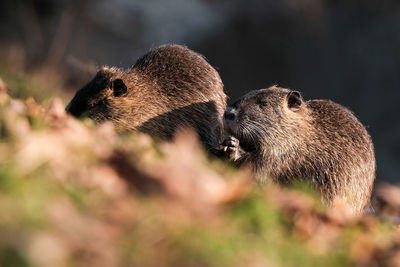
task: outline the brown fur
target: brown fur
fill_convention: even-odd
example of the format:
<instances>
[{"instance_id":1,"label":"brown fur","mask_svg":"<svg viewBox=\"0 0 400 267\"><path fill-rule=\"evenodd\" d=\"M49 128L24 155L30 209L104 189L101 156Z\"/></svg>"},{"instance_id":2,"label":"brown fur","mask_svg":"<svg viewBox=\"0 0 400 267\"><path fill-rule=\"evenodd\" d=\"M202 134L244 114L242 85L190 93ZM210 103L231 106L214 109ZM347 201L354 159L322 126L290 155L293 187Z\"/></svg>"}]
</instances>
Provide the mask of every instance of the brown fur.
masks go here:
<instances>
[{"instance_id":1,"label":"brown fur","mask_svg":"<svg viewBox=\"0 0 400 267\"><path fill-rule=\"evenodd\" d=\"M369 202L375 174L375 163L374 148L370 137L365 128L349 110L340 105L328 100L312 100L304 102L298 92L276 87L250 92L226 110L224 119L225 129L228 134L232 135L224 141L224 150L231 159L238 162L247 162L253 167L258 181L263 182L268 178L280 184L286 184L298 178L309 181L319 190L326 201L331 203L338 198L344 199L355 211L360 212Z\"/></svg>"},{"instance_id":2,"label":"brown fur","mask_svg":"<svg viewBox=\"0 0 400 267\"><path fill-rule=\"evenodd\" d=\"M68 106L67 111L76 116L80 116L87 111L88 116L98 122L110 120L119 131L129 131L138 130L168 141L179 127L190 127L195 129L207 147L212 147L219 141L222 129L222 117L226 104L226 96L223 90L223 84L217 71L200 55L182 46L176 45L164 45L151 50L139 59L133 67L127 70L116 68L103 67L97 74L94 79L81 89L77 93Z\"/></svg>"}]
</instances>

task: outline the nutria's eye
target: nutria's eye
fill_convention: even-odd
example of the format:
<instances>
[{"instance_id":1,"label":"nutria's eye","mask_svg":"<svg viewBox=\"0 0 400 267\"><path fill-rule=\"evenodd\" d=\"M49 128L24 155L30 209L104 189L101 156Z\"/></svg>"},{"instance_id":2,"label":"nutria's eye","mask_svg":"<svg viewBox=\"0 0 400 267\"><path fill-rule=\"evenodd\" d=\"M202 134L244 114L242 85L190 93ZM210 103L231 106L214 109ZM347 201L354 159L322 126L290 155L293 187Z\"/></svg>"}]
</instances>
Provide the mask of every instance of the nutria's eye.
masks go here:
<instances>
[{"instance_id":1,"label":"nutria's eye","mask_svg":"<svg viewBox=\"0 0 400 267\"><path fill-rule=\"evenodd\" d=\"M268 105L268 102L266 101L260 101L259 104L261 107L264 107Z\"/></svg>"}]
</instances>

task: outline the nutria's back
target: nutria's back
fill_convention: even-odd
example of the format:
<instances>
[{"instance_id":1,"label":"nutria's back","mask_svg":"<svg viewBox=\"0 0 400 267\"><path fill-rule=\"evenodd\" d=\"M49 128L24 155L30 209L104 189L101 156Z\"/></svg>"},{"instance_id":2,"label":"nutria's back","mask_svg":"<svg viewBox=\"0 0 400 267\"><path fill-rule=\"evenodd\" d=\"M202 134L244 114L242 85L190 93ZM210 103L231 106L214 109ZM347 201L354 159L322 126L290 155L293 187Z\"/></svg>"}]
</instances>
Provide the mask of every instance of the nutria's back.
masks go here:
<instances>
[{"instance_id":1,"label":"nutria's back","mask_svg":"<svg viewBox=\"0 0 400 267\"><path fill-rule=\"evenodd\" d=\"M309 181L320 190L325 200L330 203L337 198L345 199L356 211L360 211L368 204L375 175L375 160L373 144L369 135L364 127L350 111L340 105L327 100L312 100L304 102L299 92L276 87L250 92L227 109L224 122L227 133L233 136L225 143L228 156L237 161L250 163L256 172L257 178L261 182L269 178L281 184L287 184L299 178Z\"/></svg>"},{"instance_id":2,"label":"nutria's back","mask_svg":"<svg viewBox=\"0 0 400 267\"><path fill-rule=\"evenodd\" d=\"M116 128L121 131L127 131L140 130L162 139L170 139L179 127L191 127L197 131L201 139L209 148L217 144L221 133L222 117L226 104L226 96L223 90L223 84L218 73L202 56L187 48L177 45L164 45L151 50L139 59L131 69L125 70L114 68L103 67L91 82L78 91L76 95L66 109L75 116L79 116L85 112L97 122L108 120L112 121Z\"/></svg>"}]
</instances>

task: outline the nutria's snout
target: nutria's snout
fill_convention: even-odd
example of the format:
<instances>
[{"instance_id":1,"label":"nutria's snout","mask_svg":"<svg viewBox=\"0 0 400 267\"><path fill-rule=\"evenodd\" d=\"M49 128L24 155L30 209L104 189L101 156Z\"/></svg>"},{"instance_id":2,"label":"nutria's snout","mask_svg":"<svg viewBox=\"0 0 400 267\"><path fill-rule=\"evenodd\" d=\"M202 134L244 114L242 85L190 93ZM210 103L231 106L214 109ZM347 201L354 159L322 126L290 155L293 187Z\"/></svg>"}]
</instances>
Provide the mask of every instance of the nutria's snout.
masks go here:
<instances>
[{"instance_id":1,"label":"nutria's snout","mask_svg":"<svg viewBox=\"0 0 400 267\"><path fill-rule=\"evenodd\" d=\"M228 106L225 111L224 114L224 129L226 134L226 138L228 139L232 138L237 139L238 145L240 142L240 147L244 150L250 152L248 151L253 151L255 150L254 137L248 136L243 133L240 129L238 118L238 109L232 106Z\"/></svg>"},{"instance_id":2,"label":"nutria's snout","mask_svg":"<svg viewBox=\"0 0 400 267\"><path fill-rule=\"evenodd\" d=\"M224 114L224 120L223 120L225 131L231 135L235 135L237 126L237 119L236 121L237 115L237 110L234 108L230 106L228 106L225 111Z\"/></svg>"},{"instance_id":3,"label":"nutria's snout","mask_svg":"<svg viewBox=\"0 0 400 267\"><path fill-rule=\"evenodd\" d=\"M69 114L70 114L75 117L78 117L80 115L78 111L75 109L74 108L72 102L72 101L66 106L65 111Z\"/></svg>"},{"instance_id":4,"label":"nutria's snout","mask_svg":"<svg viewBox=\"0 0 400 267\"><path fill-rule=\"evenodd\" d=\"M227 120L235 120L236 116L236 112L237 112L235 108L228 106L225 111L224 114L224 119Z\"/></svg>"},{"instance_id":5,"label":"nutria's snout","mask_svg":"<svg viewBox=\"0 0 400 267\"><path fill-rule=\"evenodd\" d=\"M65 109L65 111L73 116L78 118L79 117L83 114L86 109L86 107L85 103L82 102L84 101L76 101L75 97L74 99L72 99L70 103L69 103Z\"/></svg>"}]
</instances>

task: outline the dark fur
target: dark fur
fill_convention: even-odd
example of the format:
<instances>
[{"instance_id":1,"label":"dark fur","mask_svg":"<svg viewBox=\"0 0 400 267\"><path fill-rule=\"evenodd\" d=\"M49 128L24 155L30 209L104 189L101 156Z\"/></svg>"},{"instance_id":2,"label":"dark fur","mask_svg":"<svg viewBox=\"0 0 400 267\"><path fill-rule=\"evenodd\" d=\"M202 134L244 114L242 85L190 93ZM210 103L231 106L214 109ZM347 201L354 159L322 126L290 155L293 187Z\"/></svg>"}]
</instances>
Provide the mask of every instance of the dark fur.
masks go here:
<instances>
[{"instance_id":1,"label":"dark fur","mask_svg":"<svg viewBox=\"0 0 400 267\"><path fill-rule=\"evenodd\" d=\"M177 45L165 45L153 49L137 60L136 64L130 69L126 70L104 67L99 71L92 81L78 91L68 106L66 110L75 116L80 116L86 112L88 116L98 122L110 120L119 131L128 131L137 130L147 133L164 140L169 140L179 127L190 127L196 130L202 141L208 147L213 147L220 141L222 126L222 117L226 104L226 96L223 90L223 84L217 71L200 55L184 47Z\"/></svg>"},{"instance_id":2,"label":"dark fur","mask_svg":"<svg viewBox=\"0 0 400 267\"><path fill-rule=\"evenodd\" d=\"M337 198L341 198L351 205L355 211L362 211L369 201L375 174L375 163L374 148L370 137L365 128L349 110L340 105L328 100L312 100L304 102L298 92L276 87L250 92L226 110L224 122L227 134L232 135L224 141L225 151L230 159L240 163L245 162L249 163L253 168L259 181L263 182L269 178L280 184L286 184L298 178L309 181L320 190L323 197L329 204Z\"/></svg>"}]
</instances>

